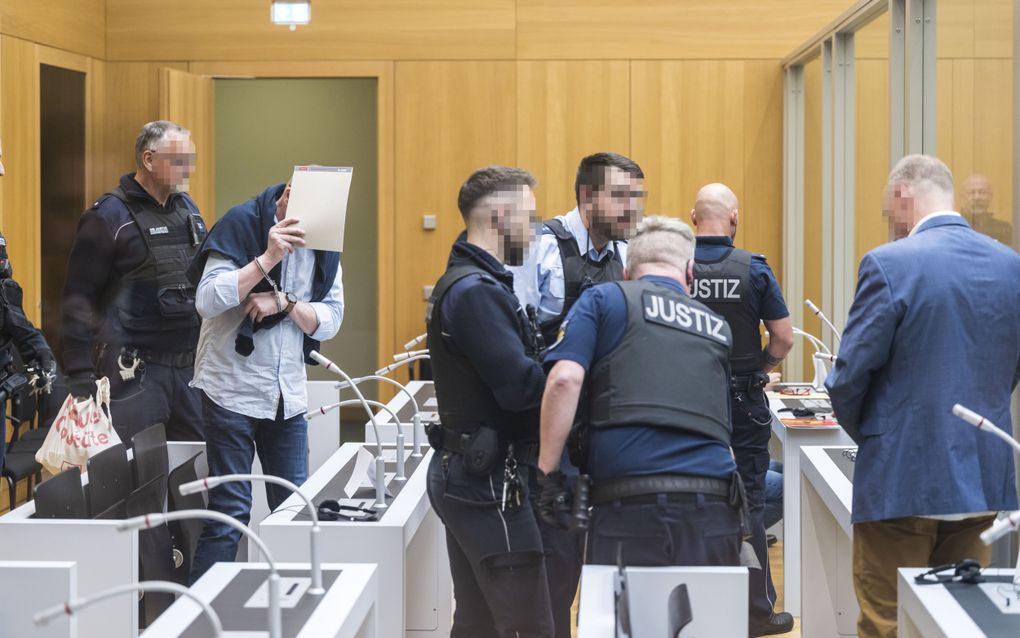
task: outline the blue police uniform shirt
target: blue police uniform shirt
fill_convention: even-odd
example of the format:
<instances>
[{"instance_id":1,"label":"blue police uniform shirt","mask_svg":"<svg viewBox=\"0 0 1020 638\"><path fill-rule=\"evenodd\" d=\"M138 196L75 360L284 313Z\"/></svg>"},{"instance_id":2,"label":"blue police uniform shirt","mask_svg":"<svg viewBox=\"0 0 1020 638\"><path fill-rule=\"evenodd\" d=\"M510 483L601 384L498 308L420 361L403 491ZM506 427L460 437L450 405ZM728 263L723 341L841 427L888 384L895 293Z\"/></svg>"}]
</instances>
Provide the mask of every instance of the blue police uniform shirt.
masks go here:
<instances>
[{"instance_id":1,"label":"blue police uniform shirt","mask_svg":"<svg viewBox=\"0 0 1020 638\"><path fill-rule=\"evenodd\" d=\"M591 432L588 464L591 478L596 482L626 476L677 474L727 479L737 469L729 449L722 441L706 436L651 427L628 427L597 429ZM625 298L620 288L611 282L588 288L580 297L569 313L561 329L561 338L547 352L543 362L548 368L558 360L574 361L590 372L592 366L619 346L627 329L627 310ZM687 296L681 285L670 278L650 275L641 278Z\"/></svg>"},{"instance_id":2,"label":"blue police uniform shirt","mask_svg":"<svg viewBox=\"0 0 1020 638\"><path fill-rule=\"evenodd\" d=\"M749 302L761 320L768 321L786 318L790 314L775 276L763 255L753 254L750 266L750 282L753 295ZM721 260L733 246L732 238L724 236L697 236L695 258L707 261Z\"/></svg>"}]
</instances>

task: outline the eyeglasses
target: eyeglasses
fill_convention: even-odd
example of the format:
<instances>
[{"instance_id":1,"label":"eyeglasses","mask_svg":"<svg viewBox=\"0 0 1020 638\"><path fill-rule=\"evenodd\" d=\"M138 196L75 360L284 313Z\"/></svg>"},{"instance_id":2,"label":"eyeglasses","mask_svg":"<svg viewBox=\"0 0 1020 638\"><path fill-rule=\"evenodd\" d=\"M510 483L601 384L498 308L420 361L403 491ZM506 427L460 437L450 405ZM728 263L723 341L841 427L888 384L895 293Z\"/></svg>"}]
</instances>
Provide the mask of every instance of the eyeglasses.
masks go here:
<instances>
[{"instance_id":1,"label":"eyeglasses","mask_svg":"<svg viewBox=\"0 0 1020 638\"><path fill-rule=\"evenodd\" d=\"M806 387L789 387L780 389L779 393L782 395L793 396L805 396L811 393L812 388L804 386Z\"/></svg>"}]
</instances>

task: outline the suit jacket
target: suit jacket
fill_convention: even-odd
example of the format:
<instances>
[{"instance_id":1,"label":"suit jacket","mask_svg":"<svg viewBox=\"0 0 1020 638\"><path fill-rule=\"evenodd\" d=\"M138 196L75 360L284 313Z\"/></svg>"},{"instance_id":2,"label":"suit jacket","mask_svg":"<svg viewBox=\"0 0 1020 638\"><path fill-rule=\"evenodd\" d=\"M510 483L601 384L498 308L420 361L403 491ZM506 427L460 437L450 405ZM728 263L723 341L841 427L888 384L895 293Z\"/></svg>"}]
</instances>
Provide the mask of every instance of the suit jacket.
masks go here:
<instances>
[{"instance_id":1,"label":"suit jacket","mask_svg":"<svg viewBox=\"0 0 1020 638\"><path fill-rule=\"evenodd\" d=\"M962 217L945 215L926 220L912 236L881 246L865 255L860 265L857 288L834 369L826 382L838 420L859 445L855 471L852 519L855 523L909 516L940 515L1017 509L1012 448L952 415L953 403L966 405L1010 433L1010 395L1020 379L1020 256L1010 248L973 231Z\"/></svg>"}]
</instances>

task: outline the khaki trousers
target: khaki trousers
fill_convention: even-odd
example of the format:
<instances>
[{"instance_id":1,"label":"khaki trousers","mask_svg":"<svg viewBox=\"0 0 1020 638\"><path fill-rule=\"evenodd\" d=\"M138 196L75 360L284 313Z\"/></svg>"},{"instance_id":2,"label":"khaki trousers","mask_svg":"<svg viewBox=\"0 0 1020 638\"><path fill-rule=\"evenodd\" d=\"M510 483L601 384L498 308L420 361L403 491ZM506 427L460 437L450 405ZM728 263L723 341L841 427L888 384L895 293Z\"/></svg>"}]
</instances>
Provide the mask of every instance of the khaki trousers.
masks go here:
<instances>
[{"instance_id":1,"label":"khaki trousers","mask_svg":"<svg viewBox=\"0 0 1020 638\"><path fill-rule=\"evenodd\" d=\"M991 559L991 548L982 543L979 536L996 517L990 515L951 522L915 517L909 517L855 524L853 531L853 564L855 592L860 608L858 623L858 637L863 638L897 638L897 569L901 567L931 567L958 562L966 558L974 559L986 567Z\"/></svg>"}]
</instances>

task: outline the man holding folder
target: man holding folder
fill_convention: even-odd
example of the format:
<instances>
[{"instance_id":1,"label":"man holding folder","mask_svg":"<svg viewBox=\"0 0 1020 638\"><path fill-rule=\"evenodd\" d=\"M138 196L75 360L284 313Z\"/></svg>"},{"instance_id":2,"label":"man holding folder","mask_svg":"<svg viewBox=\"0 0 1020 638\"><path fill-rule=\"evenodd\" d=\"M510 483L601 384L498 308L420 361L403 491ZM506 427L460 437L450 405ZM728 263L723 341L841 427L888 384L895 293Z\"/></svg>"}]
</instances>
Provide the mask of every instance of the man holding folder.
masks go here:
<instances>
[{"instance_id":1,"label":"man holding folder","mask_svg":"<svg viewBox=\"0 0 1020 638\"><path fill-rule=\"evenodd\" d=\"M196 308L203 318L192 385L201 389L210 476L250 472L256 450L265 472L301 485L307 477L307 403L305 363L314 364L308 357L309 352L337 334L343 317L344 304L339 253L308 249L300 219L287 218L291 185L280 184L229 210L211 231L187 273L197 287ZM203 530L190 575L193 582L215 563L234 559L240 534L223 524L208 522ZM252 501L250 484L234 482L210 490L209 508L248 523ZM273 510L289 496L289 491L267 483L268 505Z\"/></svg>"}]
</instances>

